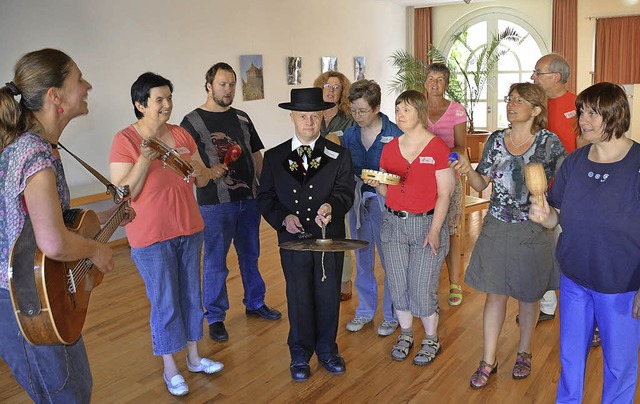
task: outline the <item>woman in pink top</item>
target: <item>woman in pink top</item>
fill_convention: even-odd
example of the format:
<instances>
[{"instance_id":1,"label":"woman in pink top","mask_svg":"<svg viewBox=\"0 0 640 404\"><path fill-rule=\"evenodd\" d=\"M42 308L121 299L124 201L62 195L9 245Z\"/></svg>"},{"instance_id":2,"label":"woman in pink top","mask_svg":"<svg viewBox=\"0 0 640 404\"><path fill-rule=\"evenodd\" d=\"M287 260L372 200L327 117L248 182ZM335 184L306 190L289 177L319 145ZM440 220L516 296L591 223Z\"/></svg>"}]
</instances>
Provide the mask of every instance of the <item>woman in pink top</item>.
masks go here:
<instances>
[{"instance_id":1,"label":"woman in pink top","mask_svg":"<svg viewBox=\"0 0 640 404\"><path fill-rule=\"evenodd\" d=\"M387 263L387 277L393 303L401 330L401 334L391 352L392 359L400 361L406 359L413 344L413 317L420 317L426 334L413 361L417 365L429 365L442 350L437 335L439 312L437 292L440 271L449 248L448 226L443 226L455 182L454 172L448 165L449 149L443 141L427 130L427 103L424 95L413 89L401 94L396 101L396 123L403 133L400 137L395 138L384 147L380 161L381 170L401 176L399 184L387 186L374 180L364 180L369 185L375 187L378 194L386 196L387 211L384 216L380 234L383 254Z\"/></svg>"},{"instance_id":2,"label":"woman in pink top","mask_svg":"<svg viewBox=\"0 0 640 404\"><path fill-rule=\"evenodd\" d=\"M444 141L450 150L466 156L466 136L467 132L466 125L467 119L464 107L458 103L445 99L444 95L449 85L450 71L446 65L439 63L433 63L427 67L425 86L428 102L428 116L429 130ZM462 211L463 193L459 176L450 202L446 222L449 226L450 242L450 249L445 259L447 266L450 285L448 301L449 305L454 306L460 305L462 301L462 290L459 280L461 269L461 259L459 239L456 235L458 225Z\"/></svg>"},{"instance_id":3,"label":"woman in pink top","mask_svg":"<svg viewBox=\"0 0 640 404\"><path fill-rule=\"evenodd\" d=\"M138 214L137 219L126 227L132 257L145 283L147 295L151 304L150 323L153 353L164 358L164 380L170 393L177 396L186 395L189 390L184 378L180 374L173 354L187 347L186 368L191 372L216 373L224 367L221 363L200 357L196 342L203 337L203 311L200 292L200 263L204 224L193 191L193 183L199 187L206 185L213 175L203 164L193 138L181 127L167 123L172 111L172 85L170 81L153 73L143 73L133 84L131 90L132 103L138 121L116 134L111 150L110 161L111 180L117 185L129 185L133 206ZM174 150L194 167L194 181L186 182L183 177L164 167L160 154L148 146L142 146L142 142L149 138L156 138Z\"/></svg>"}]
</instances>

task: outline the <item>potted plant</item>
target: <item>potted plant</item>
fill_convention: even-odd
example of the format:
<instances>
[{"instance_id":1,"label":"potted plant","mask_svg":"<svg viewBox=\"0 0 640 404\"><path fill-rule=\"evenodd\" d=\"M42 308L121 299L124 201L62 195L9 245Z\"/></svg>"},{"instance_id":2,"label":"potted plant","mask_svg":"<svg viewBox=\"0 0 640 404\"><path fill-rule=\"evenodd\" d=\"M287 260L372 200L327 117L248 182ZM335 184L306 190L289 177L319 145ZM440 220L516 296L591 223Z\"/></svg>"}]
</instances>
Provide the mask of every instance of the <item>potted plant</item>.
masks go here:
<instances>
[{"instance_id":1,"label":"potted plant","mask_svg":"<svg viewBox=\"0 0 640 404\"><path fill-rule=\"evenodd\" d=\"M453 46L448 60L441 50L430 44L427 53L427 58L432 62L447 64L451 72L450 82L446 92L448 98L463 105L467 114L469 134L474 132L474 108L480 100L481 95L489 76L497 66L499 59L510 50L506 45L507 41L518 45L522 39L514 28L508 27L496 34L493 34L488 42L475 49L468 44L468 31L466 25L462 30L452 35ZM425 70L429 63L413 56L404 50L398 50L391 56L392 64L399 69L396 77L390 85L391 89L396 92L412 89L424 92Z\"/></svg>"}]
</instances>

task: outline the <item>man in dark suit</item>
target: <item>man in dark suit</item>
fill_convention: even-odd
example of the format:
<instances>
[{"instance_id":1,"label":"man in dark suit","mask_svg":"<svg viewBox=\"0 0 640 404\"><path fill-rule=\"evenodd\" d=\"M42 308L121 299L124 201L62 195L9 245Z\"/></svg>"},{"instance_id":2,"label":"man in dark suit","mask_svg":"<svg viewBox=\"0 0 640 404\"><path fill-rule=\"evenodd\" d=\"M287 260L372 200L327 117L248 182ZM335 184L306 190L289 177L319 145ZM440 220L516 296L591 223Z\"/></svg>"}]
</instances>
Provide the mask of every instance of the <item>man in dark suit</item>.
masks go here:
<instances>
[{"instance_id":1,"label":"man in dark suit","mask_svg":"<svg viewBox=\"0 0 640 404\"><path fill-rule=\"evenodd\" d=\"M282 108L292 111L290 115L295 128L295 136L265 153L264 162L257 199L259 209L266 220L278 233L279 243L295 240L304 232L318 239L322 237L321 226L326 225L326 237L332 239L345 237L344 217L353 203L355 183L353 179L351 157L348 150L320 137L321 112L335 104L323 102L322 89L316 88L291 89L291 102L278 104ZM344 359L339 355L336 341L339 314L341 275L344 256L343 252L294 251L280 248L281 264L285 275L290 327L288 343L292 360L290 369L293 380L300 381L308 379L310 372L309 360L315 351L321 365L330 373L341 374L346 370Z\"/></svg>"}]
</instances>

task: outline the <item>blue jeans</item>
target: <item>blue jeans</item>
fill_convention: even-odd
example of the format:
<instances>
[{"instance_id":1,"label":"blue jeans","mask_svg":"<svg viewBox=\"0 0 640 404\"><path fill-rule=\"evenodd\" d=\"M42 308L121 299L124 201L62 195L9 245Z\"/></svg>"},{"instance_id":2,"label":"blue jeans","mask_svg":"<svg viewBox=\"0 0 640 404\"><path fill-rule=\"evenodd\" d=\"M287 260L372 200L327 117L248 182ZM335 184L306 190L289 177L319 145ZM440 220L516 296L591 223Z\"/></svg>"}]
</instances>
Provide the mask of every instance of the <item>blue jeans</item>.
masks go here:
<instances>
[{"instance_id":1,"label":"blue jeans","mask_svg":"<svg viewBox=\"0 0 640 404\"><path fill-rule=\"evenodd\" d=\"M205 223L205 234L203 268L203 296L205 311L205 316L209 324L225 320L226 312L229 308L229 303L226 282L229 271L226 262L232 240L238 257L239 267L244 290L243 303L249 311L260 308L263 304L266 290L264 282L258 268L258 260L260 252L259 227L261 217L255 200L244 200L213 205L201 205L200 209Z\"/></svg>"},{"instance_id":2,"label":"blue jeans","mask_svg":"<svg viewBox=\"0 0 640 404\"><path fill-rule=\"evenodd\" d=\"M351 209L359 209L361 225L360 229L356 229L356 218L353 210L348 213L349 224L352 238L370 242L367 247L355 250L356 262L356 276L354 284L358 294L359 304L355 315L372 319L376 313L378 302L378 287L374 271L375 263L375 251L377 246L378 253L384 272L384 283L383 310L384 320L397 320L393 307L386 274L385 263L381 248L380 232L383 216L382 208L386 199L380 195L366 199L360 206L355 206Z\"/></svg>"},{"instance_id":3,"label":"blue jeans","mask_svg":"<svg viewBox=\"0 0 640 404\"><path fill-rule=\"evenodd\" d=\"M600 332L604 365L603 370L604 381L602 391L602 403L634 403L638 373L638 351L640 344L640 321L633 318L631 312L636 291L616 294L606 294L597 292L579 285L562 274L560 288L560 351L561 373L558 383L556 403L581 403L583 399L586 365L596 322Z\"/></svg>"},{"instance_id":4,"label":"blue jeans","mask_svg":"<svg viewBox=\"0 0 640 404\"><path fill-rule=\"evenodd\" d=\"M0 357L9 367L16 380L25 390L33 401L37 403L89 403L91 398L92 379L87 356L82 337L72 345L47 345L35 346L25 340L19 330L8 291L0 288Z\"/></svg>"},{"instance_id":5,"label":"blue jeans","mask_svg":"<svg viewBox=\"0 0 640 404\"><path fill-rule=\"evenodd\" d=\"M203 238L203 231L191 235L177 237L142 248L131 248L131 256L145 284L147 295L151 305L150 323L153 353L157 356L175 353L185 348L187 341L199 341L203 335L203 311L200 290L200 263Z\"/></svg>"}]
</instances>

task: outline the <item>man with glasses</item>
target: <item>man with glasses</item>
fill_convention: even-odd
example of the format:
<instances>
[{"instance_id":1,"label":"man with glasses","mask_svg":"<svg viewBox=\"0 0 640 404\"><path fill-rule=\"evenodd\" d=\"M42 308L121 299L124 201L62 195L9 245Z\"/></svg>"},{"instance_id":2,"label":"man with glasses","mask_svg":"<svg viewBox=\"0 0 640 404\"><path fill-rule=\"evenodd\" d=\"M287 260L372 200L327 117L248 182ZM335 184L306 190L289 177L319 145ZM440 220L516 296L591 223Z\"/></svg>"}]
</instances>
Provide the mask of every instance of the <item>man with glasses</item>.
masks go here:
<instances>
[{"instance_id":1,"label":"man with glasses","mask_svg":"<svg viewBox=\"0 0 640 404\"><path fill-rule=\"evenodd\" d=\"M566 85L570 72L570 67L566 60L560 55L552 53L540 58L537 62L531 78L535 84L540 85L544 90L547 96L547 102L548 120L547 129L557 135L563 144L569 154L586 143L576 136L575 129L577 114L575 104L576 94L568 91ZM554 319L557 305L556 291L550 290L545 293L540 303L540 313L538 322Z\"/></svg>"}]
</instances>

